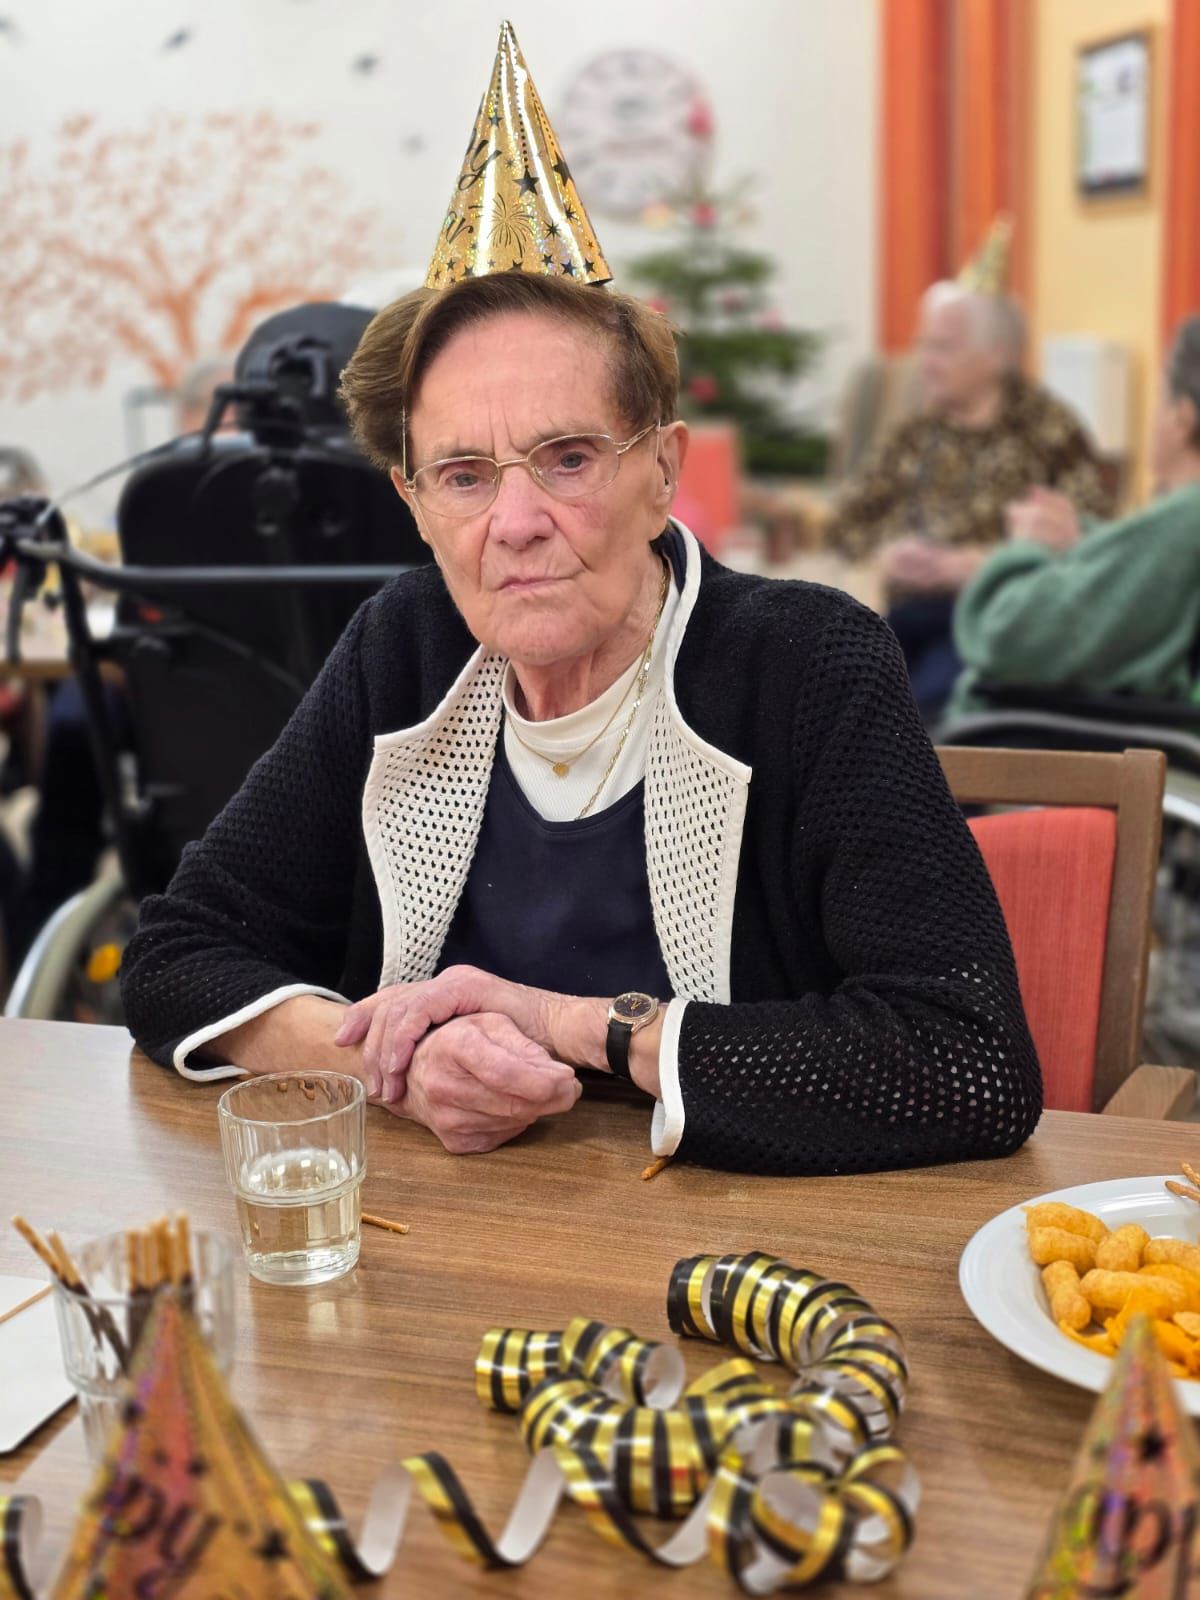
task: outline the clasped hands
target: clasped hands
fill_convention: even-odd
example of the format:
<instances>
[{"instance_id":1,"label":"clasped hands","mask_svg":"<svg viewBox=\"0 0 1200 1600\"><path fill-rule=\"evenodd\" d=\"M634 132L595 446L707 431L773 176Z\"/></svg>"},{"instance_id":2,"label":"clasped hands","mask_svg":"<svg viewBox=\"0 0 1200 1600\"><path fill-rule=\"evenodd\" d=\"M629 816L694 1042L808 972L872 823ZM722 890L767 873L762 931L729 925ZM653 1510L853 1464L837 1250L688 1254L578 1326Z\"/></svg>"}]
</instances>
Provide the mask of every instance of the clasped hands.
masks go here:
<instances>
[{"instance_id":1,"label":"clasped hands","mask_svg":"<svg viewBox=\"0 0 1200 1600\"><path fill-rule=\"evenodd\" d=\"M393 1113L430 1127L450 1153L484 1153L515 1137L541 1117L570 1111L577 1102L582 1088L573 1066L602 1064L604 1002L565 996L516 984L469 966L456 966L427 981L389 986L348 1007L333 1042L348 1051L357 1046L356 1074L363 1079L369 1096Z\"/></svg>"}]
</instances>

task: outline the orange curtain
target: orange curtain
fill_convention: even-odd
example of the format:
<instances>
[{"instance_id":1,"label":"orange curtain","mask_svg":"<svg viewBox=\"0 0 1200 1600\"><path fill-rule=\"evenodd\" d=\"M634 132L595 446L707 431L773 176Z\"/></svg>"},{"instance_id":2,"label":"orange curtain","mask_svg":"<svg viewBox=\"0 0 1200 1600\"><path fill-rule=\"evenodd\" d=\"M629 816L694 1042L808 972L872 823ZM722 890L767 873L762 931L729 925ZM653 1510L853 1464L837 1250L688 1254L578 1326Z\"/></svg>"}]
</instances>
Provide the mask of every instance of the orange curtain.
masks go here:
<instances>
[{"instance_id":1,"label":"orange curtain","mask_svg":"<svg viewBox=\"0 0 1200 1600\"><path fill-rule=\"evenodd\" d=\"M1170 68L1166 188L1163 221L1164 277L1162 295L1163 334L1168 338L1181 318L1200 309L1200 7L1195 0L1174 0L1169 54Z\"/></svg>"},{"instance_id":2,"label":"orange curtain","mask_svg":"<svg viewBox=\"0 0 1200 1600\"><path fill-rule=\"evenodd\" d=\"M951 140L951 251L955 265L967 259L979 246L996 216L1004 212L1016 220L1010 289L1020 295L1025 279L1024 265L1028 255L1028 209L1024 203L1025 149L1029 118L1020 96L1030 77L1028 16L1024 0L961 0L953 7L952 74L954 107Z\"/></svg>"},{"instance_id":3,"label":"orange curtain","mask_svg":"<svg viewBox=\"0 0 1200 1600\"><path fill-rule=\"evenodd\" d=\"M946 136L948 12L947 0L881 0L881 71L879 177L879 331L881 347L889 351L905 349L912 341L918 300L929 284L945 274L948 261L945 223L949 148Z\"/></svg>"},{"instance_id":4,"label":"orange curtain","mask_svg":"<svg viewBox=\"0 0 1200 1600\"><path fill-rule=\"evenodd\" d=\"M881 64L879 190L880 244L879 306L880 344L887 351L904 350L912 341L918 300L932 281L953 275L982 242L995 216L1005 212L1015 218L1011 287L1019 296L1027 279L1029 207L1025 203L1029 109L1023 94L1031 76L1031 32L1028 0L880 0Z\"/></svg>"}]
</instances>

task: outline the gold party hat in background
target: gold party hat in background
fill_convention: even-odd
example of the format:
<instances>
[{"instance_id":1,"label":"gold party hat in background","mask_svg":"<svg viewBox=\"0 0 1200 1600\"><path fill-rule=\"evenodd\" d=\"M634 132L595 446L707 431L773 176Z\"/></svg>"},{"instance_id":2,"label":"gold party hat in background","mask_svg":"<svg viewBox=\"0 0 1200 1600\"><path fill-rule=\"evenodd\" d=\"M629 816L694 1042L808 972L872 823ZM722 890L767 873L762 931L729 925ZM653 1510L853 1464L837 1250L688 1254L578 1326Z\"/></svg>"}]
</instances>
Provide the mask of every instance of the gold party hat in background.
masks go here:
<instances>
[{"instance_id":1,"label":"gold party hat in background","mask_svg":"<svg viewBox=\"0 0 1200 1600\"><path fill-rule=\"evenodd\" d=\"M1190 1420L1183 1415L1149 1318L1142 1314L1133 1319L1115 1362L1113 1374L1092 1415L1066 1491L1054 1516L1050 1538L1026 1600L1079 1600L1083 1596L1118 1595L1133 1600L1194 1600L1200 1593L1193 1551L1200 1490L1200 1456Z\"/></svg>"},{"instance_id":2,"label":"gold party hat in background","mask_svg":"<svg viewBox=\"0 0 1200 1600\"><path fill-rule=\"evenodd\" d=\"M182 1311L176 1296L161 1294L143 1337L131 1373L123 1427L114 1434L105 1462L82 1507L64 1567L53 1589L54 1600L94 1600L98 1596L170 1595L173 1600L211 1600L214 1595L280 1596L295 1600L351 1600L334 1559L317 1544L298 1507L238 1412L191 1316Z\"/></svg>"},{"instance_id":3,"label":"gold party hat in background","mask_svg":"<svg viewBox=\"0 0 1200 1600\"><path fill-rule=\"evenodd\" d=\"M1010 216L998 216L994 221L980 249L967 262L959 273L957 281L963 287L977 293L999 296L1006 291L1009 269L1013 223Z\"/></svg>"},{"instance_id":4,"label":"gold party hat in background","mask_svg":"<svg viewBox=\"0 0 1200 1600\"><path fill-rule=\"evenodd\" d=\"M603 284L612 276L527 68L510 23L502 23L492 80L483 98L426 279L426 287L441 288L463 278L508 270L573 277L580 283Z\"/></svg>"}]
</instances>

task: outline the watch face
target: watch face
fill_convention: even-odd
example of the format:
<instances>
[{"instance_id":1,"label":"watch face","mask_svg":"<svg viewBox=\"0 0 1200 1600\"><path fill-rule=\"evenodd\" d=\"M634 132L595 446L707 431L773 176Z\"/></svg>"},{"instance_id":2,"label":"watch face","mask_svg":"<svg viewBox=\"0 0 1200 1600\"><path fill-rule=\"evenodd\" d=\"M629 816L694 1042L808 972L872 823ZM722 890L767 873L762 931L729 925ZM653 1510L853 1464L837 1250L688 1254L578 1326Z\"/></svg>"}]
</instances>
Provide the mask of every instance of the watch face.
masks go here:
<instances>
[{"instance_id":1,"label":"watch face","mask_svg":"<svg viewBox=\"0 0 1200 1600\"><path fill-rule=\"evenodd\" d=\"M613 1003L613 1012L620 1021L634 1022L651 1015L657 1007L657 1001L651 996L635 992L630 992L617 997Z\"/></svg>"}]
</instances>

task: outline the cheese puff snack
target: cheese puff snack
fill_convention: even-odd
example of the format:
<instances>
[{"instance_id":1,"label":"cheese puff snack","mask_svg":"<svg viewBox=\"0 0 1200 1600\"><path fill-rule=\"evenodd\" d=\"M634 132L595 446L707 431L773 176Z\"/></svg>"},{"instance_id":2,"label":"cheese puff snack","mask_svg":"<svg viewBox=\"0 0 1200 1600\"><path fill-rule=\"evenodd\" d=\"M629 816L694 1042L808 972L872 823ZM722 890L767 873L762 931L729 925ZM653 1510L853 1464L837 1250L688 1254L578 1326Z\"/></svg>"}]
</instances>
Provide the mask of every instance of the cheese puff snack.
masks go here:
<instances>
[{"instance_id":1,"label":"cheese puff snack","mask_svg":"<svg viewBox=\"0 0 1200 1600\"><path fill-rule=\"evenodd\" d=\"M1130 1222L1110 1231L1098 1217L1062 1202L1044 1202L1024 1207L1029 1254L1038 1267L1050 1314L1061 1333L1085 1348L1110 1358L1117 1354L1133 1317L1141 1313L1151 1318L1156 1340L1174 1377L1200 1380L1200 1246L1169 1238L1152 1239L1141 1225Z\"/></svg>"},{"instance_id":2,"label":"cheese puff snack","mask_svg":"<svg viewBox=\"0 0 1200 1600\"><path fill-rule=\"evenodd\" d=\"M1109 1230L1099 1218L1090 1213L1062 1202L1044 1202L1033 1206L1024 1207L1027 1228L1031 1233L1036 1229L1051 1228L1082 1235L1097 1244L1108 1236Z\"/></svg>"},{"instance_id":3,"label":"cheese puff snack","mask_svg":"<svg viewBox=\"0 0 1200 1600\"><path fill-rule=\"evenodd\" d=\"M1058 1325L1079 1332L1092 1321L1092 1307L1081 1291L1079 1274L1069 1262L1060 1260L1047 1265L1040 1275L1048 1298L1052 1317Z\"/></svg>"},{"instance_id":4,"label":"cheese puff snack","mask_svg":"<svg viewBox=\"0 0 1200 1600\"><path fill-rule=\"evenodd\" d=\"M1178 1309L1187 1312L1200 1312L1200 1277L1179 1264L1168 1261L1146 1265L1139 1270L1138 1276L1159 1279L1168 1279L1178 1284L1184 1289L1187 1296L1187 1303Z\"/></svg>"},{"instance_id":5,"label":"cheese puff snack","mask_svg":"<svg viewBox=\"0 0 1200 1600\"><path fill-rule=\"evenodd\" d=\"M1157 1238L1149 1241L1143 1254L1143 1264L1152 1264L1168 1262L1176 1264L1195 1274L1200 1275L1200 1248L1172 1238Z\"/></svg>"},{"instance_id":6,"label":"cheese puff snack","mask_svg":"<svg viewBox=\"0 0 1200 1600\"><path fill-rule=\"evenodd\" d=\"M1096 1244L1086 1236L1052 1227L1037 1227L1028 1232L1028 1246L1033 1261L1040 1266L1046 1266L1058 1261L1066 1261L1081 1274L1087 1272L1095 1266Z\"/></svg>"},{"instance_id":7,"label":"cheese puff snack","mask_svg":"<svg viewBox=\"0 0 1200 1600\"><path fill-rule=\"evenodd\" d=\"M1143 1253L1151 1238L1146 1230L1135 1222L1118 1228L1098 1243L1095 1266L1104 1270L1134 1272L1143 1265Z\"/></svg>"},{"instance_id":8,"label":"cheese puff snack","mask_svg":"<svg viewBox=\"0 0 1200 1600\"><path fill-rule=\"evenodd\" d=\"M1119 1313L1131 1295L1141 1289L1154 1289L1169 1308L1168 1316L1188 1309L1188 1291L1170 1278L1160 1278L1145 1274L1123 1273L1092 1269L1081 1278L1081 1290L1092 1306L1094 1312L1106 1314Z\"/></svg>"}]
</instances>

